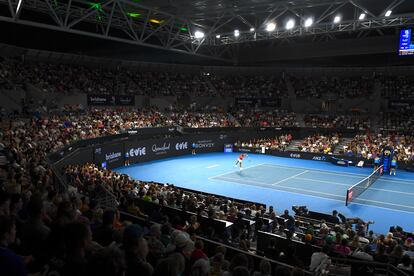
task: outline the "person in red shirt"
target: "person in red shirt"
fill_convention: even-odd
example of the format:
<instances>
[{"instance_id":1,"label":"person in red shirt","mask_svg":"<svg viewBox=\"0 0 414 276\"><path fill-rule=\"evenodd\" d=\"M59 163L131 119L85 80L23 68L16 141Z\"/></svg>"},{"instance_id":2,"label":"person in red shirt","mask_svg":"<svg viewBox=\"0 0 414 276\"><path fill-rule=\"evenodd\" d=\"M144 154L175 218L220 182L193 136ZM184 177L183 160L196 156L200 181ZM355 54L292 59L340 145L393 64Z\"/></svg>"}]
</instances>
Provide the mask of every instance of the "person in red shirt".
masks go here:
<instances>
[{"instance_id":1,"label":"person in red shirt","mask_svg":"<svg viewBox=\"0 0 414 276\"><path fill-rule=\"evenodd\" d=\"M242 162L245 157L247 157L247 154L244 153L240 155L237 160L235 164L235 166L236 168L238 164L241 170L242 168Z\"/></svg>"}]
</instances>

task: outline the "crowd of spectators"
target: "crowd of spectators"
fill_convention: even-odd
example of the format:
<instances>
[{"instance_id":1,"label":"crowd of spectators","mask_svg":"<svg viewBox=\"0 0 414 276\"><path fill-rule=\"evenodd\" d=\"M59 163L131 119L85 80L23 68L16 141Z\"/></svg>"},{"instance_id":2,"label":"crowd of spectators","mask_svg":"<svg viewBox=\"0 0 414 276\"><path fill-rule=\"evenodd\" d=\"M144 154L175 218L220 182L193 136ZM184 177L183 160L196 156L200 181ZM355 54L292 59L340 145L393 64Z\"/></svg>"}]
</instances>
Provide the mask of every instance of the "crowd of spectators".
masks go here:
<instances>
[{"instance_id":1,"label":"crowd of spectators","mask_svg":"<svg viewBox=\"0 0 414 276\"><path fill-rule=\"evenodd\" d=\"M361 157L369 159L373 159L376 157L381 155L383 148L387 146L394 149L394 154L397 158L399 162L410 162L414 160L414 137L407 135L383 135L380 133L376 134L366 134L356 135L344 148L340 153L350 156L354 156Z\"/></svg>"},{"instance_id":2,"label":"crowd of spectators","mask_svg":"<svg viewBox=\"0 0 414 276\"><path fill-rule=\"evenodd\" d=\"M291 81L294 87L295 93L298 97L315 98L321 98L326 95L333 95L340 98L348 98L367 97L372 93L374 81L373 78L363 77L346 78L332 77L325 77L320 79L313 77L291 77Z\"/></svg>"},{"instance_id":3,"label":"crowd of spectators","mask_svg":"<svg viewBox=\"0 0 414 276\"><path fill-rule=\"evenodd\" d=\"M319 128L327 128L360 129L370 129L371 125L371 121L369 116L359 115L327 115L314 114L310 115L304 115L304 122L306 127Z\"/></svg>"},{"instance_id":4,"label":"crowd of spectators","mask_svg":"<svg viewBox=\"0 0 414 276\"><path fill-rule=\"evenodd\" d=\"M326 135L322 135L319 134L315 135L309 136L303 139L302 143L298 146L298 150L304 152L318 153L333 154L333 152L337 145L339 144L340 140L340 135L338 134Z\"/></svg>"},{"instance_id":5,"label":"crowd of spectators","mask_svg":"<svg viewBox=\"0 0 414 276\"><path fill-rule=\"evenodd\" d=\"M389 76L385 77L379 78L382 87L381 96L389 99L400 100L414 100L413 87L414 83L413 79L407 76Z\"/></svg>"},{"instance_id":6,"label":"crowd of spectators","mask_svg":"<svg viewBox=\"0 0 414 276\"><path fill-rule=\"evenodd\" d=\"M216 89L219 93L221 95L236 97L247 97L270 98L279 98L285 96L287 93L286 84L284 79L279 77L273 76L256 76L252 75L238 76L233 76L232 75L219 77L220 76L213 76L211 79Z\"/></svg>"},{"instance_id":7,"label":"crowd of spectators","mask_svg":"<svg viewBox=\"0 0 414 276\"><path fill-rule=\"evenodd\" d=\"M234 118L238 121L241 126L246 127L298 127L299 123L295 113L284 111L286 110L274 110L270 111L260 110L250 109L252 110L242 109L236 109L231 111L230 111Z\"/></svg>"},{"instance_id":8,"label":"crowd of spectators","mask_svg":"<svg viewBox=\"0 0 414 276\"><path fill-rule=\"evenodd\" d=\"M286 134L279 136L275 137L263 138L258 138L253 140L247 141L249 142L237 141L234 145L237 147L260 148L264 148L267 150L272 150L285 151L289 145L292 140L292 135L290 134Z\"/></svg>"}]
</instances>

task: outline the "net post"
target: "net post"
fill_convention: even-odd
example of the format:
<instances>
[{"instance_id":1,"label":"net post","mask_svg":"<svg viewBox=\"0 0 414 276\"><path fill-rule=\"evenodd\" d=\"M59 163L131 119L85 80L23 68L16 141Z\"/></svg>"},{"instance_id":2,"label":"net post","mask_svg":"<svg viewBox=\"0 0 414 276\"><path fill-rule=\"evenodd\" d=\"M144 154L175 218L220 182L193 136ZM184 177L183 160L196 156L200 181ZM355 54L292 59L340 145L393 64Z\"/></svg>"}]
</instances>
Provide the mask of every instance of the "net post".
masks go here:
<instances>
[{"instance_id":1,"label":"net post","mask_svg":"<svg viewBox=\"0 0 414 276\"><path fill-rule=\"evenodd\" d=\"M347 190L346 199L345 206L348 206L349 190L350 189Z\"/></svg>"}]
</instances>

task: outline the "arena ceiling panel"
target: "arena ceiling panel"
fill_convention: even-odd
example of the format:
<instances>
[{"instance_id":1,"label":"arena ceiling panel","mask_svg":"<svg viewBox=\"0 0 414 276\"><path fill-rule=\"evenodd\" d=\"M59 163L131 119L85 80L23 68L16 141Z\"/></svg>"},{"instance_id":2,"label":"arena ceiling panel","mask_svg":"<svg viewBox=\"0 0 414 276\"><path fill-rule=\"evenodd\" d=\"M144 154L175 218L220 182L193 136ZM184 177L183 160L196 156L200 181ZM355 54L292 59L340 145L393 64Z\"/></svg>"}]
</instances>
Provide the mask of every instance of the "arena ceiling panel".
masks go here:
<instances>
[{"instance_id":1,"label":"arena ceiling panel","mask_svg":"<svg viewBox=\"0 0 414 276\"><path fill-rule=\"evenodd\" d=\"M233 60L237 58L238 49L245 47L251 48L266 43L273 45L281 41L290 41L298 37L323 38L329 40L334 40L348 37L382 36L403 26L414 25L414 1L410 0L262 0L200 0L196 1L176 0L8 0L0 0L0 20L5 21L112 40L195 55L206 56L224 60ZM273 28L269 31L269 24L274 24ZM335 22L335 17L340 18Z\"/></svg>"}]
</instances>

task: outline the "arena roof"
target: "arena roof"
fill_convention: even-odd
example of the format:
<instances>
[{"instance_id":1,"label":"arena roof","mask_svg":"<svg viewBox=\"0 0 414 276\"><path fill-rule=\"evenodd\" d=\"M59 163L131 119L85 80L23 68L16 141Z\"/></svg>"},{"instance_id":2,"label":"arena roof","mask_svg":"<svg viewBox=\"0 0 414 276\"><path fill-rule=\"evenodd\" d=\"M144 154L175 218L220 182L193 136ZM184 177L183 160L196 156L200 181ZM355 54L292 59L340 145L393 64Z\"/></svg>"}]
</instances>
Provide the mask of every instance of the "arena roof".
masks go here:
<instances>
[{"instance_id":1,"label":"arena roof","mask_svg":"<svg viewBox=\"0 0 414 276\"><path fill-rule=\"evenodd\" d=\"M414 1L410 0L234 0L200 0L196 1L176 0L51 0L0 0L0 21L10 22L122 42L194 55L211 57L221 60L236 60L243 50L259 47L271 47L285 42L289 43L299 38L310 41L329 41L347 38L361 38L394 34L397 28L414 25ZM269 32L266 28L268 23L275 23L274 30ZM292 20L292 28L286 29L287 20ZM334 23L336 15L340 20ZM364 19L360 18L361 14L365 14ZM200 36L196 37L196 31Z\"/></svg>"}]
</instances>

